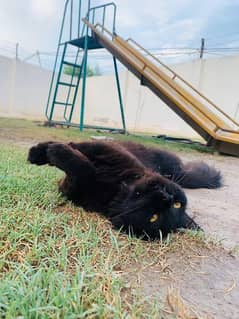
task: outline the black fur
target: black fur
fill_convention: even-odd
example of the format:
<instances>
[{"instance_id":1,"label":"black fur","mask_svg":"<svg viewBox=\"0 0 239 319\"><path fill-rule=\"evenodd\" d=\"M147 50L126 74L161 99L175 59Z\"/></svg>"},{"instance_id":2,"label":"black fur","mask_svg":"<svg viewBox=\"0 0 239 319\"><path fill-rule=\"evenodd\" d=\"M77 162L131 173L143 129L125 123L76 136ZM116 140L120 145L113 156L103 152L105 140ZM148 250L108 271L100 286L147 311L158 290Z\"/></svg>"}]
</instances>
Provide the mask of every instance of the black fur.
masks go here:
<instances>
[{"instance_id":1,"label":"black fur","mask_svg":"<svg viewBox=\"0 0 239 319\"><path fill-rule=\"evenodd\" d=\"M185 188L192 188L190 189L203 188L214 189L222 186L222 179L220 171L219 171L203 162L190 162L185 164L174 154L157 148L148 148L142 145L130 142L123 142L122 145L129 151L133 154L147 167L159 173L169 179L175 182L181 186Z\"/></svg>"},{"instance_id":2,"label":"black fur","mask_svg":"<svg viewBox=\"0 0 239 319\"><path fill-rule=\"evenodd\" d=\"M196 185L206 187L213 185L214 181L207 181L194 173L189 173L190 169L183 165L178 157L162 150L150 149L135 143L119 143L89 142L64 144L49 142L38 144L30 149L28 159L32 164L40 165L49 164L57 167L65 172L66 176L60 183L59 190L69 199L86 210L99 212L107 216L115 227L131 233L144 239L156 239L182 228L200 229L200 228L186 213L187 200L183 190L174 180L183 186L192 187ZM202 168L206 166L200 164Z\"/></svg>"}]
</instances>

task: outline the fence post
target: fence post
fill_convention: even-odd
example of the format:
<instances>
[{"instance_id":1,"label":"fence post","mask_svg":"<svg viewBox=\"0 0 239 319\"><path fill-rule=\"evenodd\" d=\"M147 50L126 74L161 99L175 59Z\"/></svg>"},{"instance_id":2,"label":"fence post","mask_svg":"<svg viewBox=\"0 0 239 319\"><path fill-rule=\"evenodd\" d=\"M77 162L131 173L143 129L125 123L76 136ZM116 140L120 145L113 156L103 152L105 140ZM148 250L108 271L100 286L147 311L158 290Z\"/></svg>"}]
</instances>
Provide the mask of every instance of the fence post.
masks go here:
<instances>
[{"instance_id":1,"label":"fence post","mask_svg":"<svg viewBox=\"0 0 239 319\"><path fill-rule=\"evenodd\" d=\"M201 42L200 57L200 59L202 59L204 54L205 44L205 39L203 38L202 37Z\"/></svg>"},{"instance_id":2,"label":"fence post","mask_svg":"<svg viewBox=\"0 0 239 319\"><path fill-rule=\"evenodd\" d=\"M17 61L19 58L19 43L16 43L16 48L15 57Z\"/></svg>"}]
</instances>

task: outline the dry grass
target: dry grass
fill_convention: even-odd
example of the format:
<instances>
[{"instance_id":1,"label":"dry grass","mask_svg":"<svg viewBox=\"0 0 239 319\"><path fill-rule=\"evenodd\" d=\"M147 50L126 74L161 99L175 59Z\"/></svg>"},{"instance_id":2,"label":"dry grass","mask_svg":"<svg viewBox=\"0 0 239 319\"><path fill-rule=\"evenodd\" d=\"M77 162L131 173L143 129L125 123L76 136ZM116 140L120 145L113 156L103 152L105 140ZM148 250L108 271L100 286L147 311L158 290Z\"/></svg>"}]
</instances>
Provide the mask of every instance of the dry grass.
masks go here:
<instances>
[{"instance_id":1,"label":"dry grass","mask_svg":"<svg viewBox=\"0 0 239 319\"><path fill-rule=\"evenodd\" d=\"M168 289L167 298L167 305L170 310L169 311L165 310L165 312L172 315L176 315L176 319L212 319L207 315L203 315L199 314L197 310L192 306L187 303L182 297L179 290L174 288L170 288Z\"/></svg>"},{"instance_id":2,"label":"dry grass","mask_svg":"<svg viewBox=\"0 0 239 319\"><path fill-rule=\"evenodd\" d=\"M78 128L70 128L59 126L50 128L43 126L43 123L39 121L32 122L34 121L16 119L0 118L0 140L5 141L11 141L15 144L19 144L23 146L46 140L58 140L64 142L66 142L74 140L75 142L89 139L92 135L96 136L100 136L104 135L111 138L122 140L128 140L146 144L150 146L159 146L165 149L177 151L192 152L198 151L196 152L212 153L213 151L205 146L184 144L173 142L172 143L148 136L130 135L113 134L106 132L91 130L84 130L84 132L80 132Z\"/></svg>"},{"instance_id":3,"label":"dry grass","mask_svg":"<svg viewBox=\"0 0 239 319\"><path fill-rule=\"evenodd\" d=\"M0 318L7 318L124 318L141 318L145 319L174 318L186 319L201 318L196 310L185 302L177 291L171 290L166 293L158 290L158 299L142 292L141 286L150 280L151 271L157 271L162 279L167 280L169 288L176 281L175 264L183 263L196 274L198 262L220 249L215 242L200 232L190 232L169 236L166 241L144 242L139 239L131 238L112 229L111 225L105 218L93 213L89 214L67 202L57 193L57 181L63 174L52 167L35 167L26 163L27 149L24 145L34 140L53 139L65 141L71 139L84 139L90 136L92 132L80 136L78 131L74 131L40 128L17 120L15 128L8 127L11 134L10 138L22 146L10 146L5 143L1 144L0 165L0 204L1 208L0 227ZM3 139L10 121L2 121L4 129L0 135Z\"/></svg>"}]
</instances>

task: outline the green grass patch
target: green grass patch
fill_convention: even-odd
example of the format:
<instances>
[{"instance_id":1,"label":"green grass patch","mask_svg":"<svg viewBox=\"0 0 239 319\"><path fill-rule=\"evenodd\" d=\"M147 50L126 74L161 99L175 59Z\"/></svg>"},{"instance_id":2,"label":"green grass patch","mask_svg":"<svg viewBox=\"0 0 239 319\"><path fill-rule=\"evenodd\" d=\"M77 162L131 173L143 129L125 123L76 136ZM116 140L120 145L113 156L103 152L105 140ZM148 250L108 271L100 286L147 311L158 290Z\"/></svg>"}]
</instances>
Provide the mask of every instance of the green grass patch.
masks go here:
<instances>
[{"instance_id":1,"label":"green grass patch","mask_svg":"<svg viewBox=\"0 0 239 319\"><path fill-rule=\"evenodd\" d=\"M112 231L110 224L102 218L95 214L87 214L79 208L74 207L58 194L56 182L62 175L61 171L48 167L37 167L26 163L27 152L19 148L2 145L0 157L0 204L1 208L0 227L0 318L7 318L140 318L143 313L143 318L149 318L158 309L158 305L147 305L147 312L144 306L147 302L140 301L135 293L129 290L119 275L120 270L137 261L148 248L137 239L132 239ZM130 291L127 297L123 297L125 288Z\"/></svg>"},{"instance_id":2,"label":"green grass patch","mask_svg":"<svg viewBox=\"0 0 239 319\"><path fill-rule=\"evenodd\" d=\"M213 153L213 149L207 147L199 144L187 144L176 142L171 142L152 137L148 135L142 136L138 134L123 135L121 134L114 134L106 132L102 132L94 130L84 130L84 132L80 132L80 130L76 128L56 127L44 127L42 122L35 122L27 120L3 118L0 118L0 138L5 139L3 138L10 139L17 141L32 141L55 140L59 140L65 142L74 140L75 141L79 141L89 139L93 136L98 136L102 135L116 139L121 140L127 140L136 142L141 143L148 146L160 147L165 149L174 151L179 152L181 151L186 152L192 152Z\"/></svg>"},{"instance_id":3,"label":"green grass patch","mask_svg":"<svg viewBox=\"0 0 239 319\"><path fill-rule=\"evenodd\" d=\"M0 160L0 297L0 318L40 318L105 318L128 318L176 318L164 311L164 303L160 298L160 291L158 300L152 300L146 296L142 296L130 283L130 273L137 273L140 268L144 269L153 264L158 265L164 274L165 269L166 257L169 252L185 250L189 252L192 244L194 255L197 247L208 247L209 243L200 235L190 234L183 236L170 236L165 242L146 243L134 238L123 235L113 230L109 222L99 215L92 213L87 213L66 201L57 191L57 182L64 174L55 168L46 166L38 167L27 163L27 147L10 146L5 142L1 145ZM20 142L24 141L57 139L63 141L88 139L91 135L102 134L90 131L82 133L75 129L63 129L39 127L34 122L18 120L0 119L1 131L1 138L5 136ZM116 136L121 139L129 139L149 145L164 145L159 142L149 138L122 136Z\"/></svg>"}]
</instances>

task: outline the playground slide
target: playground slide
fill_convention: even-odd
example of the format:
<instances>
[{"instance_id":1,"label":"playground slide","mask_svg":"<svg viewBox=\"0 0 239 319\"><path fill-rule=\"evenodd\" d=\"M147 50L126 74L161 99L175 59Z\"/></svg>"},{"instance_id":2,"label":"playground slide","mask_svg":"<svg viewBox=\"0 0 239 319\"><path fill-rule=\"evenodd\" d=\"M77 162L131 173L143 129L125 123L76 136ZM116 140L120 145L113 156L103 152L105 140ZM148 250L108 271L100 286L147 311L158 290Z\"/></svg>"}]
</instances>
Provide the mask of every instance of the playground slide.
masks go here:
<instances>
[{"instance_id":1,"label":"playground slide","mask_svg":"<svg viewBox=\"0 0 239 319\"><path fill-rule=\"evenodd\" d=\"M181 77L139 45L134 41L130 39L126 41L119 36L111 34L108 30L101 25L94 25L84 18L84 22L92 32L92 36L99 44L110 52L135 75L141 80L141 84L146 86L150 89L161 99L175 112L205 139L209 145L214 146L219 152L239 156L239 124L233 119L228 116L225 112L221 110L212 102L200 93ZM141 52L145 50L146 56Z\"/></svg>"}]
</instances>

